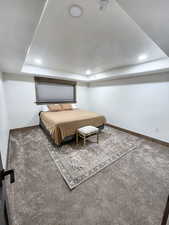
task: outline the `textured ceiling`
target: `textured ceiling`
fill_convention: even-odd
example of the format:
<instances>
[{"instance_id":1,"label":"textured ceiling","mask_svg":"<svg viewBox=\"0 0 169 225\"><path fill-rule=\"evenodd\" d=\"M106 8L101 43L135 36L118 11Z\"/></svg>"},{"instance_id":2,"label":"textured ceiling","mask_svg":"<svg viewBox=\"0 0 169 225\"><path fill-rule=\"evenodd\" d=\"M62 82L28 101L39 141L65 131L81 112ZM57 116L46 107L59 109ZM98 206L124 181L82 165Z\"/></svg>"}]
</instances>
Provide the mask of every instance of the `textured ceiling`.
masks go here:
<instances>
[{"instance_id":1,"label":"textured ceiling","mask_svg":"<svg viewBox=\"0 0 169 225\"><path fill-rule=\"evenodd\" d=\"M141 27L143 31L147 33L152 40L157 43L160 48L169 56L169 31L168 27L169 15L169 1L167 0L137 0L117 0L120 5L137 24Z\"/></svg>"},{"instance_id":2,"label":"textured ceiling","mask_svg":"<svg viewBox=\"0 0 169 225\"><path fill-rule=\"evenodd\" d=\"M38 23L41 12L44 6L45 0L40 0L4 0L0 2L0 70L4 72L17 72L21 71L21 70L27 50L33 37L34 31Z\"/></svg>"},{"instance_id":3,"label":"textured ceiling","mask_svg":"<svg viewBox=\"0 0 169 225\"><path fill-rule=\"evenodd\" d=\"M43 9L45 1L43 0L11 0L0 1L0 70L4 72L20 72L25 58L26 53L32 39L34 32L39 20L39 18Z\"/></svg>"},{"instance_id":4,"label":"textured ceiling","mask_svg":"<svg viewBox=\"0 0 169 225\"><path fill-rule=\"evenodd\" d=\"M5 72L19 73L21 70L25 72L55 77L59 76L71 79L87 80L105 77L127 75L135 73L140 74L157 70L158 71L169 70L169 40L169 31L167 22L169 21L169 0L115 0L110 0L110 5L104 10L100 12L97 0L64 0L60 1L52 0L6 0L0 2L0 71ZM72 18L69 14L69 8L74 4L80 5L83 10L82 16L78 18ZM89 69L92 75L90 77L84 76ZM140 55L146 55L147 59L139 60ZM41 63L37 63L38 59Z\"/></svg>"},{"instance_id":5,"label":"textured ceiling","mask_svg":"<svg viewBox=\"0 0 169 225\"><path fill-rule=\"evenodd\" d=\"M57 71L62 71L85 75L87 70L91 70L92 74L100 73L109 70L113 68L142 63L146 61L150 61L165 57L167 56L164 53L140 28L126 13L116 2L112 0L106 9L101 12L98 8L97 0L78 0L75 2L83 8L83 15L78 18L72 18L69 14L69 9L72 3L66 0L59 1L49 0L48 4L42 18L35 35L28 55L26 59L26 64L36 65L36 60L37 58L42 60L42 67L53 69ZM138 57L143 54L147 54L147 59L139 62Z\"/></svg>"}]
</instances>

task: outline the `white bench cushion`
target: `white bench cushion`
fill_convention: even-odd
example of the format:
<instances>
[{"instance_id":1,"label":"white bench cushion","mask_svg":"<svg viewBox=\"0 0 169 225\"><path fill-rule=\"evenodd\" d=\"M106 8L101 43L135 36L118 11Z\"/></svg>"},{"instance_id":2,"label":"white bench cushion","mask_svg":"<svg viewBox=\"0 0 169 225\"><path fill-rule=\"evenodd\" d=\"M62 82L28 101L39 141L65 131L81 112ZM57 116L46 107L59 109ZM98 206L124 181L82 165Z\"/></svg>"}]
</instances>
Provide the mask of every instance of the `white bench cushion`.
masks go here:
<instances>
[{"instance_id":1,"label":"white bench cushion","mask_svg":"<svg viewBox=\"0 0 169 225\"><path fill-rule=\"evenodd\" d=\"M94 133L98 133L99 129L93 126L85 126L80 128L79 127L78 132L85 135L89 135Z\"/></svg>"}]
</instances>

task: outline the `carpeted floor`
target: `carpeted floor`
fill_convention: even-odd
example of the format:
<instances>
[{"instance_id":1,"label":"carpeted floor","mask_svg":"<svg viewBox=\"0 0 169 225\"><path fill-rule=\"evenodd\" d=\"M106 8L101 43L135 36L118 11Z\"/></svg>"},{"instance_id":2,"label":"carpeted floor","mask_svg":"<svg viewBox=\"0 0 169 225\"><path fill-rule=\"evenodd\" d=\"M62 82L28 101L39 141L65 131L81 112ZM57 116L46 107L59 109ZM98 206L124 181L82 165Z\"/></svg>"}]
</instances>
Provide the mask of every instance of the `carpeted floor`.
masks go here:
<instances>
[{"instance_id":1,"label":"carpeted floor","mask_svg":"<svg viewBox=\"0 0 169 225\"><path fill-rule=\"evenodd\" d=\"M8 187L9 198L13 225L94 225L160 225L162 214L169 190L169 148L140 138L136 138L136 148L114 163L104 169L71 191L68 187L59 171L50 156L48 148L51 144L41 129L39 127L21 131L15 131L11 133L10 144L9 167L15 169L16 179L16 183ZM123 139L124 133L111 128L112 132L118 132L118 137ZM129 141L134 136L126 134Z\"/></svg>"}]
</instances>

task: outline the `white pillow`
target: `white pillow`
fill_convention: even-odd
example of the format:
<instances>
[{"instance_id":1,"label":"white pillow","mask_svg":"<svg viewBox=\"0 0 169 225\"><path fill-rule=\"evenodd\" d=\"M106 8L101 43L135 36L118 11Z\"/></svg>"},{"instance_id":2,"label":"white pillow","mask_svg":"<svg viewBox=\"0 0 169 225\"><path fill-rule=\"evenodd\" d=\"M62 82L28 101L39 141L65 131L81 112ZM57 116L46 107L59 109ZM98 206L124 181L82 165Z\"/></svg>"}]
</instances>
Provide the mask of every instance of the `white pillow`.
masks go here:
<instances>
[{"instance_id":1,"label":"white pillow","mask_svg":"<svg viewBox=\"0 0 169 225\"><path fill-rule=\"evenodd\" d=\"M42 105L41 111L42 110L44 112L50 111L49 110L49 109L47 105Z\"/></svg>"},{"instance_id":2,"label":"white pillow","mask_svg":"<svg viewBox=\"0 0 169 225\"><path fill-rule=\"evenodd\" d=\"M72 109L77 109L77 107L78 109L77 104L72 104Z\"/></svg>"}]
</instances>

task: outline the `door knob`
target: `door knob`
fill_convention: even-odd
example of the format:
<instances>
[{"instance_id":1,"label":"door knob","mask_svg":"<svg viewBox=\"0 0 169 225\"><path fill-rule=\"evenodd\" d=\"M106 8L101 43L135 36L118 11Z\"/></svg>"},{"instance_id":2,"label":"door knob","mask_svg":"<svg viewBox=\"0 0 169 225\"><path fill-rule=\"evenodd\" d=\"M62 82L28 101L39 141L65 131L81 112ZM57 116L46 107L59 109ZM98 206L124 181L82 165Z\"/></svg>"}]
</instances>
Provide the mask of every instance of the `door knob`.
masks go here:
<instances>
[{"instance_id":1,"label":"door knob","mask_svg":"<svg viewBox=\"0 0 169 225\"><path fill-rule=\"evenodd\" d=\"M3 169L1 170L0 171L0 186L2 186L2 182L5 178L6 176L10 175L10 183L14 183L15 181L15 177L14 170L13 169L7 170L6 171Z\"/></svg>"}]
</instances>

